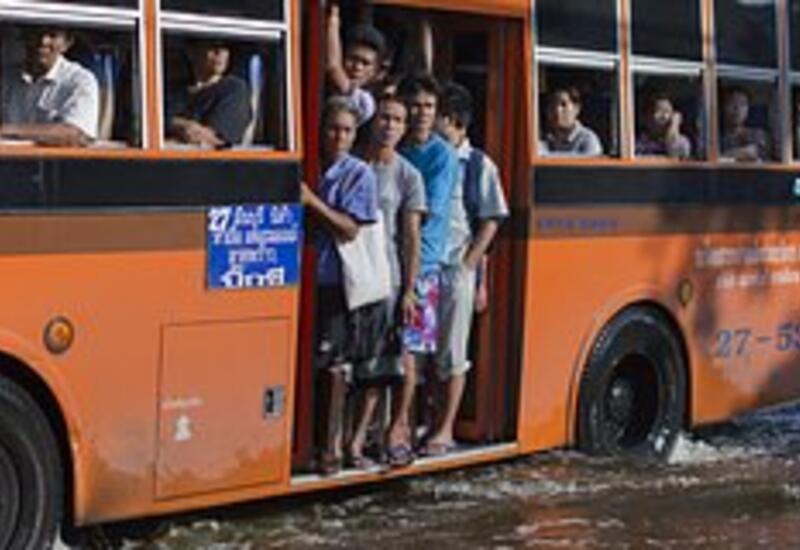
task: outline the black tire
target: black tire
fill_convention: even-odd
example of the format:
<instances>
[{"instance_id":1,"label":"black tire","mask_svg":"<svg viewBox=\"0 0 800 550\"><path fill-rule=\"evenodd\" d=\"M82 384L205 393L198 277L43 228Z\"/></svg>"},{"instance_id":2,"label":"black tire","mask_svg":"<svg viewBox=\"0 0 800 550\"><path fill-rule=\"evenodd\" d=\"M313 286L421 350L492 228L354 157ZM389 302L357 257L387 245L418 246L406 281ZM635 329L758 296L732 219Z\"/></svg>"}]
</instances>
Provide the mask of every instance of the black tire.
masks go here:
<instances>
[{"instance_id":1,"label":"black tire","mask_svg":"<svg viewBox=\"0 0 800 550\"><path fill-rule=\"evenodd\" d=\"M687 388L685 359L680 341L667 317L656 309L640 306L635 306L621 312L605 326L596 341L580 382L578 410L578 448L592 455L665 459L669 454L684 424Z\"/></svg>"},{"instance_id":2,"label":"black tire","mask_svg":"<svg viewBox=\"0 0 800 550\"><path fill-rule=\"evenodd\" d=\"M51 547L57 536L61 518L63 499L63 475L57 444L46 418L41 410L27 393L11 381L0 378L0 549L23 550L39 550Z\"/></svg>"}]
</instances>

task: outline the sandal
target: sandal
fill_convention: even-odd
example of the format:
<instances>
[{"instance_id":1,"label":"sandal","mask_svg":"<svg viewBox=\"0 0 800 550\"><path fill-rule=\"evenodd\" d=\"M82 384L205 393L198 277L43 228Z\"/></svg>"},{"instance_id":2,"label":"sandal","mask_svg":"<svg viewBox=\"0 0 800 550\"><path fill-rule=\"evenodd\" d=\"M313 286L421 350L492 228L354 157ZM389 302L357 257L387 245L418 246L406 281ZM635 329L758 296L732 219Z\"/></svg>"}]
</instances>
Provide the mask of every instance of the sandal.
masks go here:
<instances>
[{"instance_id":1,"label":"sandal","mask_svg":"<svg viewBox=\"0 0 800 550\"><path fill-rule=\"evenodd\" d=\"M364 455L352 455L348 456L345 464L348 468L352 468L360 470L368 470L377 466L377 462L370 458Z\"/></svg>"},{"instance_id":2,"label":"sandal","mask_svg":"<svg viewBox=\"0 0 800 550\"><path fill-rule=\"evenodd\" d=\"M319 474L323 476L332 476L338 474L342 469L343 463L341 457L328 453L324 453L320 455L317 464L317 469Z\"/></svg>"},{"instance_id":3,"label":"sandal","mask_svg":"<svg viewBox=\"0 0 800 550\"><path fill-rule=\"evenodd\" d=\"M454 451L457 447L456 442L445 443L429 442L419 449L420 456L432 458L444 456Z\"/></svg>"},{"instance_id":4,"label":"sandal","mask_svg":"<svg viewBox=\"0 0 800 550\"><path fill-rule=\"evenodd\" d=\"M387 452L387 461L389 466L395 468L406 467L412 464L416 457L411 447L407 444L403 443L390 447Z\"/></svg>"}]
</instances>

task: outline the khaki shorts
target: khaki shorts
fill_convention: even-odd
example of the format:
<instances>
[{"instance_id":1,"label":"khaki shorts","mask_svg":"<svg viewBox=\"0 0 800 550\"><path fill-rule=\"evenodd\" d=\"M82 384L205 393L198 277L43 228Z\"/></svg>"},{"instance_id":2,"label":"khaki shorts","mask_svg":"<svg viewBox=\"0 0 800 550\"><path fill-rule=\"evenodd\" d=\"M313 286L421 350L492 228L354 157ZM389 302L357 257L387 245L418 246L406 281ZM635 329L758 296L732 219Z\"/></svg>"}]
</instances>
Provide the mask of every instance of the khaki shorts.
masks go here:
<instances>
[{"instance_id":1,"label":"khaki shorts","mask_svg":"<svg viewBox=\"0 0 800 550\"><path fill-rule=\"evenodd\" d=\"M455 376L462 375L468 372L472 365L468 356L468 347L473 318L476 282L476 272L463 265L447 266L443 269L441 280L441 292L438 315L439 319L439 326L436 359L437 376L443 381Z\"/></svg>"}]
</instances>

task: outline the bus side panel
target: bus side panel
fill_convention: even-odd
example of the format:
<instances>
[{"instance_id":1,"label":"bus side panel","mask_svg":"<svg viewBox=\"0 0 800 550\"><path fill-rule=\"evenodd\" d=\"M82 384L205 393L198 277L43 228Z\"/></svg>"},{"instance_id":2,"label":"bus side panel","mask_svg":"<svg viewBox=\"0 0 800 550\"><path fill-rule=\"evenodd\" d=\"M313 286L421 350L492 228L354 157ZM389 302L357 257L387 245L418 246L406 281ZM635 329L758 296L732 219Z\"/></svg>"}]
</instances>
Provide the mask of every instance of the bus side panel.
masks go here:
<instances>
[{"instance_id":1,"label":"bus side panel","mask_svg":"<svg viewBox=\"0 0 800 550\"><path fill-rule=\"evenodd\" d=\"M692 334L694 352L703 359L695 373L694 416L696 422L705 423L723 420L738 412L795 399L800 395L800 296L797 289L800 284L800 233L788 232L766 232L744 235L709 235L694 250L693 264L697 289L686 323L686 332ZM763 217L769 217L771 212L763 211Z\"/></svg>"},{"instance_id":2,"label":"bus side panel","mask_svg":"<svg viewBox=\"0 0 800 550\"><path fill-rule=\"evenodd\" d=\"M754 235L722 236L664 235L615 237L591 236L537 239L530 242L528 280L525 333L525 362L522 395L520 438L526 451L573 443L578 384L592 344L605 323L624 306L641 301L654 301L671 312L685 338L690 368L691 422L700 423L719 420L739 412L790 398L800 392L800 380L796 368L800 343L800 315L794 265L776 265L768 269L775 285L721 289L732 271L698 267L697 256L709 248L753 248ZM800 241L797 235L760 234L757 239L759 249L782 246L796 250ZM733 268L747 285L765 266L755 265ZM688 280L692 295L685 307L680 303L679 292Z\"/></svg>"},{"instance_id":3,"label":"bus side panel","mask_svg":"<svg viewBox=\"0 0 800 550\"><path fill-rule=\"evenodd\" d=\"M529 245L529 252L525 336L525 358L520 415L520 439L525 450L542 450L572 443L578 380L592 343L605 322L627 304L645 299L670 304L673 285L666 280L679 280L679 266L683 264L686 244L678 242L672 243L669 268L659 268L657 264L665 259L654 255L647 262L644 254L652 254L651 239L582 238L533 239Z\"/></svg>"},{"instance_id":4,"label":"bus side panel","mask_svg":"<svg viewBox=\"0 0 800 550\"><path fill-rule=\"evenodd\" d=\"M77 484L85 489L75 504L77 524L142 516L163 511L210 505L274 493L289 484L290 433L297 322L297 287L266 290L210 291L205 287L204 213L183 214L80 216L46 216L33 220L8 217L0 220L0 234L18 236L0 240L0 264L4 277L0 326L11 327L26 341L41 343L43 327L56 315L65 316L75 325L76 339L70 351L51 359L75 405L74 416L83 420L74 443L83 461L83 470L76 473ZM212 425L240 429L246 423L249 437L268 448L271 459L261 454L270 479L238 477L250 456L238 455L231 460L204 463L206 479L185 479L177 494L193 496L162 503L155 501L159 411L179 406L196 407L197 421L191 428L193 434L201 434ZM168 394L162 404L159 397L164 326L229 326L246 321L251 336L267 330L263 343L284 342L282 351L270 354L262 344L245 345L228 355L249 368L267 359L271 362L263 366L262 376L238 376L235 365L187 365L196 356L176 354L175 364L200 391ZM281 418L264 418L265 387L285 385ZM219 346L241 343L238 337L228 341L223 333L216 333L215 357L223 364L227 353ZM221 387L238 399L235 407L210 410L220 403L216 391ZM242 409L256 418L242 422ZM281 431L277 446L269 437ZM200 422L205 414L209 424Z\"/></svg>"}]
</instances>

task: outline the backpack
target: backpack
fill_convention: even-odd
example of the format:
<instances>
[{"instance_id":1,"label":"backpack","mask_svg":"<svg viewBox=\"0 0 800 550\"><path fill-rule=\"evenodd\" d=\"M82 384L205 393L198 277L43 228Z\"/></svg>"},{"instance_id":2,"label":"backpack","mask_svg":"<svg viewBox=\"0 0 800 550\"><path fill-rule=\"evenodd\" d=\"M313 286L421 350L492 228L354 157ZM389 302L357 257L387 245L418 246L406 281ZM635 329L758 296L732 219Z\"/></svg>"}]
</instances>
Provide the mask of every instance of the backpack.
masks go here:
<instances>
[{"instance_id":1,"label":"backpack","mask_svg":"<svg viewBox=\"0 0 800 550\"><path fill-rule=\"evenodd\" d=\"M473 235L477 232L479 223L480 199L480 185L483 174L483 169L485 153L479 149L473 148L466 163L463 182L463 203Z\"/></svg>"}]
</instances>

